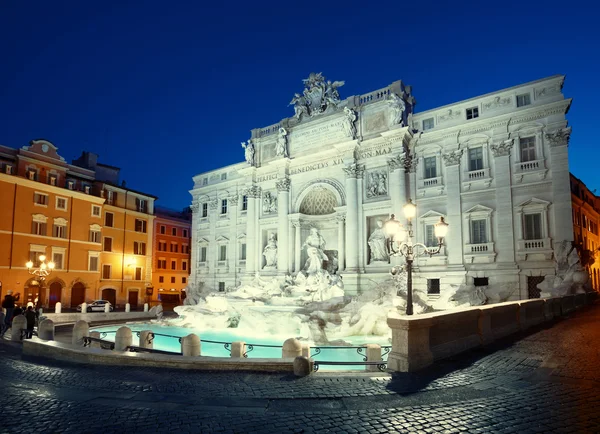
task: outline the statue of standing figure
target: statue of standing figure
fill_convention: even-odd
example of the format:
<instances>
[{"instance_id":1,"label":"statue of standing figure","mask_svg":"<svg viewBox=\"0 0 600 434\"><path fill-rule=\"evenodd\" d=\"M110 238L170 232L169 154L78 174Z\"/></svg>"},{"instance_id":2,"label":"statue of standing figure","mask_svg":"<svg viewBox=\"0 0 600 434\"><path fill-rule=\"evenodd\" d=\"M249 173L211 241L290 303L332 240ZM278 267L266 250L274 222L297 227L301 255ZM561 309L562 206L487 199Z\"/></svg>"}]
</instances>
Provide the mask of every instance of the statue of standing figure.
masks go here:
<instances>
[{"instance_id":1,"label":"statue of standing figure","mask_svg":"<svg viewBox=\"0 0 600 434\"><path fill-rule=\"evenodd\" d=\"M282 156L286 158L288 158L289 157L287 147L287 134L288 134L285 128L281 127L279 130L279 134L276 143L276 155L278 156Z\"/></svg>"},{"instance_id":2,"label":"statue of standing figure","mask_svg":"<svg viewBox=\"0 0 600 434\"><path fill-rule=\"evenodd\" d=\"M309 275L316 274L323 268L323 261L327 261L328 258L323 251L326 243L323 237L319 234L318 229L314 227L310 229L310 234L306 239L302 247L306 247L308 257L304 267Z\"/></svg>"},{"instance_id":3,"label":"statue of standing figure","mask_svg":"<svg viewBox=\"0 0 600 434\"><path fill-rule=\"evenodd\" d=\"M277 267L277 249L278 251L275 235L274 233L269 233L267 244L263 251L263 256L265 257L266 263L264 268L271 267Z\"/></svg>"},{"instance_id":4,"label":"statue of standing figure","mask_svg":"<svg viewBox=\"0 0 600 434\"><path fill-rule=\"evenodd\" d=\"M345 116L343 120L342 126L347 137L349 137L354 140L356 136L356 128L354 124L357 118L357 116L354 110L345 106L344 111Z\"/></svg>"},{"instance_id":5,"label":"statue of standing figure","mask_svg":"<svg viewBox=\"0 0 600 434\"><path fill-rule=\"evenodd\" d=\"M245 159L248 164L252 166L254 166L254 159L255 153L254 144L253 144L251 139L249 139L247 143L242 141L241 146L244 148L245 152Z\"/></svg>"},{"instance_id":6,"label":"statue of standing figure","mask_svg":"<svg viewBox=\"0 0 600 434\"><path fill-rule=\"evenodd\" d=\"M371 254L370 260L369 264L378 261L383 261L388 262L389 258L386 247L386 237L385 233L383 229L383 223L381 220L377 220L377 228L373 231L369 237L368 242Z\"/></svg>"},{"instance_id":7,"label":"statue of standing figure","mask_svg":"<svg viewBox=\"0 0 600 434\"><path fill-rule=\"evenodd\" d=\"M388 105L391 110L391 114L389 124L390 127L398 124L403 125L403 114L406 108L404 100L396 94L392 92L388 101Z\"/></svg>"}]
</instances>

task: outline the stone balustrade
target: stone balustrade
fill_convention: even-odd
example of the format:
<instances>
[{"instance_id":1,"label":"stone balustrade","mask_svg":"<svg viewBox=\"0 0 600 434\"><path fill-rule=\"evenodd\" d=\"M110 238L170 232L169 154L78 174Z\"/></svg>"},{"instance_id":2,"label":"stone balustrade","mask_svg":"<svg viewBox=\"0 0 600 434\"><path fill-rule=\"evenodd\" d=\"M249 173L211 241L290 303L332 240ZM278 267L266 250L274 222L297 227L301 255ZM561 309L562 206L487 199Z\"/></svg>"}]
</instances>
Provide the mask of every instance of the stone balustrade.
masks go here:
<instances>
[{"instance_id":1,"label":"stone balustrade","mask_svg":"<svg viewBox=\"0 0 600 434\"><path fill-rule=\"evenodd\" d=\"M391 314L388 318L388 324L392 329L392 349L388 358L388 370L407 372L415 371L431 365L434 361L454 355L482 345L486 345L496 340L565 315L594 301L598 295L596 292L543 299L525 300L410 316Z\"/></svg>"}]
</instances>

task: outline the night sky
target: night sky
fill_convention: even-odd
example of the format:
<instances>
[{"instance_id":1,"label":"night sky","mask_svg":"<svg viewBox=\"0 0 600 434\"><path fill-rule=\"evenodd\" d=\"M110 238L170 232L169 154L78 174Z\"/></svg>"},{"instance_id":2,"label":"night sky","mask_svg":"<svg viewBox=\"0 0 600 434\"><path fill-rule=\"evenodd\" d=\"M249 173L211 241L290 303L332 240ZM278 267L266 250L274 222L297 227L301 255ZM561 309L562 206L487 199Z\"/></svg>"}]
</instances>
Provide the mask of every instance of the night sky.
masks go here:
<instances>
[{"instance_id":1,"label":"night sky","mask_svg":"<svg viewBox=\"0 0 600 434\"><path fill-rule=\"evenodd\" d=\"M100 162L121 167L121 176L131 188L158 195L160 205L180 209L190 204L193 175L244 160L240 142L249 139L251 129L267 126L293 114L293 108L287 106L310 72L323 72L327 79L347 81L340 91L342 98L375 90L400 79L413 86L417 112L556 74L567 75L563 92L574 101L567 117L573 129L570 145L571 171L592 189L600 187L597 171L600 149L597 131L598 74L600 46L598 7L593 2L567 1L481 1L343 2L321 1L242 2L158 1L37 1L0 0L0 144L18 148L37 138L45 138L59 147L59 153L69 162L85 149L100 154Z\"/></svg>"}]
</instances>

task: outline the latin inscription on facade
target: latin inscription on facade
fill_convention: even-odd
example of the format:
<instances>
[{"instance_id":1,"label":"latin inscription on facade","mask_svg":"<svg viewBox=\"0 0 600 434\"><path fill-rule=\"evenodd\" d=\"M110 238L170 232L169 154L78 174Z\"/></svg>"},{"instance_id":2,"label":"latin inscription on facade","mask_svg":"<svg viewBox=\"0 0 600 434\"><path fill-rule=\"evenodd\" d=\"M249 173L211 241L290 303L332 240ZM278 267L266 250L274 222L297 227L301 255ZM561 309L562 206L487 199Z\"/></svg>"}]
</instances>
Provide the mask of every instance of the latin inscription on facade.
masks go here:
<instances>
[{"instance_id":1,"label":"latin inscription on facade","mask_svg":"<svg viewBox=\"0 0 600 434\"><path fill-rule=\"evenodd\" d=\"M273 173L262 176L258 176L256 179L256 182L263 182L271 180L277 179L277 173Z\"/></svg>"},{"instance_id":2,"label":"latin inscription on facade","mask_svg":"<svg viewBox=\"0 0 600 434\"><path fill-rule=\"evenodd\" d=\"M311 128L294 130L289 134L290 146L290 153L292 154L304 151L307 148L317 147L349 139L345 135L342 125L343 120L341 119L328 124L317 126Z\"/></svg>"},{"instance_id":3,"label":"latin inscription on facade","mask_svg":"<svg viewBox=\"0 0 600 434\"><path fill-rule=\"evenodd\" d=\"M384 155L388 154L392 152L392 148L390 147L382 147L384 148L375 149L371 149L363 151L358 154L359 159L364 159L376 156Z\"/></svg>"},{"instance_id":4,"label":"latin inscription on facade","mask_svg":"<svg viewBox=\"0 0 600 434\"><path fill-rule=\"evenodd\" d=\"M342 164L344 159L339 158L329 161L325 161L298 167L290 169L290 174L292 175L305 172L331 167Z\"/></svg>"}]
</instances>

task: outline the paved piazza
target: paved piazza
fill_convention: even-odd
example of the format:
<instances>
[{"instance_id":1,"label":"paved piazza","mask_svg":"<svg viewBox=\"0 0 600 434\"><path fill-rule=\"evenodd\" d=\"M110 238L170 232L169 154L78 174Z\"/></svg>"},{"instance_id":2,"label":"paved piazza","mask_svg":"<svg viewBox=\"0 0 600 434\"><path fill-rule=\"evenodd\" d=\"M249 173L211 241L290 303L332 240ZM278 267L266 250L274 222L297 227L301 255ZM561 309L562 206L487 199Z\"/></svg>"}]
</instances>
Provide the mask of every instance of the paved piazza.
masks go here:
<instances>
[{"instance_id":1,"label":"paved piazza","mask_svg":"<svg viewBox=\"0 0 600 434\"><path fill-rule=\"evenodd\" d=\"M34 432L38 433L81 432L237 432L309 433L338 432L361 433L410 432L527 433L600 432L600 305L596 304L556 323L550 328L538 329L514 344L504 343L485 350L477 350L414 374L348 374L334 375L323 373L300 379L290 376L238 373L211 373L169 370L102 367L21 359L19 345L5 341L0 344L1 360L0 374L2 418L0 432Z\"/></svg>"}]
</instances>

